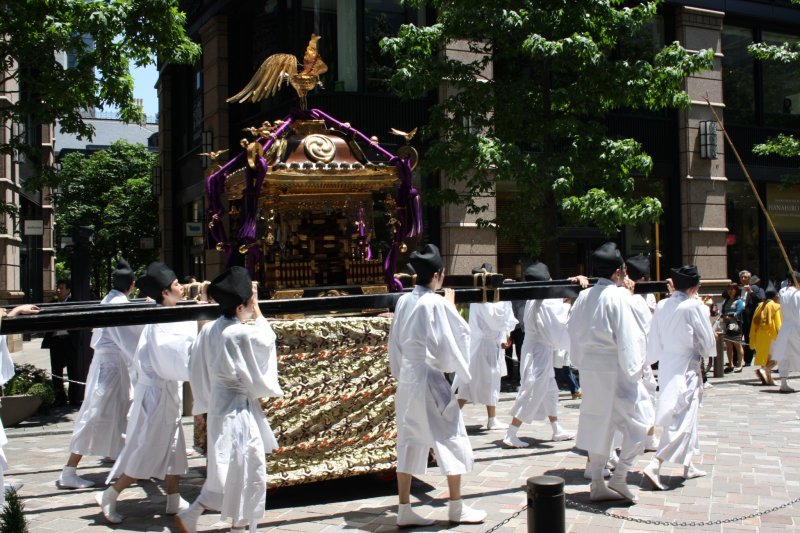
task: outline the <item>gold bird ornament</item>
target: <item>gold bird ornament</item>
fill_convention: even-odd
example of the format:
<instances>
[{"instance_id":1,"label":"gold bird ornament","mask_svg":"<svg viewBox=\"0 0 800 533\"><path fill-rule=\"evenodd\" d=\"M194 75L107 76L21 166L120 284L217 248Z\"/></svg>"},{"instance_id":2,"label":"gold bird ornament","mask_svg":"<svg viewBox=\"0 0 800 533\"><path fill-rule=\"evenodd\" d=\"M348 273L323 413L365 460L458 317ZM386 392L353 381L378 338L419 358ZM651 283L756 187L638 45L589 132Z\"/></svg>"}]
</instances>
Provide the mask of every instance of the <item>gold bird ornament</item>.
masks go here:
<instances>
[{"instance_id":1,"label":"gold bird ornament","mask_svg":"<svg viewBox=\"0 0 800 533\"><path fill-rule=\"evenodd\" d=\"M409 132L405 132L394 128L390 128L390 133L394 135L399 136L404 138L407 144L410 144L411 140L413 139L417 132L417 127Z\"/></svg>"},{"instance_id":2,"label":"gold bird ornament","mask_svg":"<svg viewBox=\"0 0 800 533\"><path fill-rule=\"evenodd\" d=\"M206 152L197 154L200 156L208 156L212 162L216 161L220 156L228 151L228 149L222 149L224 150L213 151L205 153Z\"/></svg>"},{"instance_id":3,"label":"gold bird ornament","mask_svg":"<svg viewBox=\"0 0 800 533\"><path fill-rule=\"evenodd\" d=\"M290 54L273 54L264 61L248 84L237 94L229 98L226 102L256 102L275 95L282 85L287 82L295 89L300 99L300 105L302 109L307 109L306 94L320 83L319 76L327 72L328 68L318 52L317 43L321 37L313 33L304 53L302 69L298 71L298 61L296 57Z\"/></svg>"}]
</instances>

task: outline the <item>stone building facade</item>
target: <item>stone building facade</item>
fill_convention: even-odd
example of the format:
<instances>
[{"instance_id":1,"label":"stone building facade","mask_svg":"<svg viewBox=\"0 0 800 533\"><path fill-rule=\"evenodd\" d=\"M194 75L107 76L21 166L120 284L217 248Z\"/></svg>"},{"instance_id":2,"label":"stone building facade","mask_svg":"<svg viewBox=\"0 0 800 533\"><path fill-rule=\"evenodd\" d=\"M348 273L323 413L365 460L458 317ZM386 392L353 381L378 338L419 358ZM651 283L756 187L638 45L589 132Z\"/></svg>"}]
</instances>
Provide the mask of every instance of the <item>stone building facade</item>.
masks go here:
<instances>
[{"instance_id":1,"label":"stone building facade","mask_svg":"<svg viewBox=\"0 0 800 533\"><path fill-rule=\"evenodd\" d=\"M676 40L689 50L714 49L714 69L688 78L684 84L693 104L687 109L655 116L613 115L609 120L610 132L637 139L654 160L653 171L644 184L660 198L666 212L659 226L623 229L618 238L626 254L661 254L656 271L663 278L669 267L693 262L701 268L706 290L716 291L745 267L767 280L782 277L786 269L767 224L721 131L700 137L717 123L711 108L719 115L755 180L756 188L775 218L775 224L795 264L800 254L800 187L783 188L778 184L798 162L753 156L751 146L779 132L800 132L800 90L786 68L764 65L746 54L746 43L800 38L800 9L787 2L696 0L665 2L654 22L654 35L662 45ZM284 94L257 104L227 104L225 99L239 90L268 55L279 52L301 53L312 30L323 35L321 52L331 68L323 89L309 97L310 107L318 107L368 133L384 137L389 127L408 128L425 123L428 101L402 102L387 94L384 66L373 52L376 33L390 34L402 23L431 24L436 14L428 10L409 10L395 0L253 1L232 5L221 2L185 2L190 34L202 44L203 58L195 68L163 65L158 85L161 123L160 205L165 259L181 274L209 279L221 270L221 253L203 248L203 238L195 230L205 213L203 179L211 162L197 154L222 149L238 153L241 129L283 116L296 102ZM508 276L518 276L524 258L517 243L503 241L492 230L482 229L460 207L426 208L426 239L441 246L450 272L465 273L473 266L487 260ZM591 250L606 239L593 228L562 228L551 270L558 277L586 271ZM501 188L485 200L491 209L501 209L516 192ZM424 200L425 190L438 187L445 176L415 176ZM455 42L445 52L454 56L467 52Z\"/></svg>"}]
</instances>

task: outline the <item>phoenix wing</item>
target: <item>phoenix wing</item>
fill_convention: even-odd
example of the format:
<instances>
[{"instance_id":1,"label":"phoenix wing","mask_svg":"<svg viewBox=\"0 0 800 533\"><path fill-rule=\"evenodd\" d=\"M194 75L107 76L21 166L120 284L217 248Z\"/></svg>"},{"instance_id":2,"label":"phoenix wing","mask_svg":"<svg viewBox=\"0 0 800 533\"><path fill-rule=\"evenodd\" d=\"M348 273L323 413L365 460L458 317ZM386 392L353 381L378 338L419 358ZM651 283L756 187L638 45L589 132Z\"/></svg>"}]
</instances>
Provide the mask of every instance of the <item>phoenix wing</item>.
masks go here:
<instances>
[{"instance_id":1,"label":"phoenix wing","mask_svg":"<svg viewBox=\"0 0 800 533\"><path fill-rule=\"evenodd\" d=\"M275 54L270 56L264 61L248 84L237 94L227 99L229 103L234 102L243 103L248 101L257 102L276 93L283 83L287 82L289 78L297 74L297 60L292 54Z\"/></svg>"}]
</instances>

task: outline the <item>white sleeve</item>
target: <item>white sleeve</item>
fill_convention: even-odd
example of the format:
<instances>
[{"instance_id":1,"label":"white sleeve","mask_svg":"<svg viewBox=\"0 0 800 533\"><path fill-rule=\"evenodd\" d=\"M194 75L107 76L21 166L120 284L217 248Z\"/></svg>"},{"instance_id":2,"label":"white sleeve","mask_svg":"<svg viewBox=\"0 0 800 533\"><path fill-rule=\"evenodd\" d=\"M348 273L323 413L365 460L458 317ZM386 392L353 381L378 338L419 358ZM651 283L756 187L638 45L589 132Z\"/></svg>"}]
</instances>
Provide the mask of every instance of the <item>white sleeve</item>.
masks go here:
<instances>
[{"instance_id":1,"label":"white sleeve","mask_svg":"<svg viewBox=\"0 0 800 533\"><path fill-rule=\"evenodd\" d=\"M443 300L430 307L433 313L432 327L433 331L430 338L433 345L428 347L428 352L431 356L427 360L429 365L443 372L455 372L461 383L468 383L471 379L469 367L470 327L454 307ZM442 298L437 295L423 297L434 298Z\"/></svg>"},{"instance_id":2,"label":"white sleeve","mask_svg":"<svg viewBox=\"0 0 800 533\"><path fill-rule=\"evenodd\" d=\"M242 324L229 327L223 334L225 350L240 382L244 385L249 398L274 397L283 395L278 380L278 362L275 342L276 336L271 327L265 318L259 317L253 325Z\"/></svg>"},{"instance_id":3,"label":"white sleeve","mask_svg":"<svg viewBox=\"0 0 800 533\"><path fill-rule=\"evenodd\" d=\"M196 336L196 331L192 332L192 328L196 329L196 322L185 322L165 325L158 324L152 339L153 341L151 362L154 372L163 379L178 381L189 381L190 377L188 368L189 350Z\"/></svg>"},{"instance_id":4,"label":"white sleeve","mask_svg":"<svg viewBox=\"0 0 800 533\"><path fill-rule=\"evenodd\" d=\"M209 371L207 363L209 357L214 355L208 353L209 348L208 338L210 334L210 330L215 322L207 323L200 332L191 347L189 359L190 383L193 399L192 414L197 415L207 413L210 405L210 380Z\"/></svg>"}]
</instances>

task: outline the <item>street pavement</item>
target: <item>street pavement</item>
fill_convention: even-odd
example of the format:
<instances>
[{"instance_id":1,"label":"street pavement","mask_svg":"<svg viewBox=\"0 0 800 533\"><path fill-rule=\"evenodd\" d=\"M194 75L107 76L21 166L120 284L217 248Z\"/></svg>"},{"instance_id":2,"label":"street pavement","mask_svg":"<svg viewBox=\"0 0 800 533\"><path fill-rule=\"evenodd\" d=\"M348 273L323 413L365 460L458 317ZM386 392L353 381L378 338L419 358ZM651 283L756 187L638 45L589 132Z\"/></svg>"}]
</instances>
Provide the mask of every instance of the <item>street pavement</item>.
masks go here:
<instances>
[{"instance_id":1,"label":"street pavement","mask_svg":"<svg viewBox=\"0 0 800 533\"><path fill-rule=\"evenodd\" d=\"M693 522L684 527L630 521L567 507L566 516L567 531L589 533L652 531L776 532L800 531L800 502L765 514L723 524L696 524L753 515L800 498L800 422L797 409L800 394L779 394L776 387L761 386L750 367L742 372L711 380L715 387L706 390L699 420L701 454L697 459L698 466L710 472L706 478L683 480L681 466L665 464L662 470L669 490L653 491L640 472L654 454L643 454L628 479L640 496L638 505L613 504L595 505L588 501L588 483L582 478L586 457L574 449L572 442L550 442L550 426L545 421L523 426L518 435L532 445L526 449L502 449L503 430L485 431L486 414L483 406L466 405L463 411L475 454L475 470L463 478L463 495L471 506L486 510L489 516L483 525L451 526L447 521L447 480L436 471L413 481L412 500L420 514L438 520L435 526L416 531L486 532L494 528L500 532L528 532L525 487L527 478L547 474L565 478L567 499L600 511L641 520ZM75 409L64 408L7 429L9 440L5 450L10 466L5 478L25 483L20 491L31 532L150 531L177 531L172 517L163 514L165 502L163 482L144 480L123 492L117 510L126 517L123 523L110 528L104 521L94 500L111 466L86 457L79 467L79 474L97 483L97 488L82 490L58 490L54 484L66 460ZM333 532L338 531L395 531L396 503L395 483L370 476L285 488L268 494L266 516L259 523L259 531ZM189 457L190 472L181 485L182 496L191 502L202 486L205 458L196 455ZM12 354L13 359L49 369L49 353L39 348L40 339L24 343L23 351ZM580 400L571 400L567 393L560 392L559 417L566 429L576 431ZM230 525L218 521L219 514L204 514L199 525L199 531L227 531ZM515 394L503 392L497 410L499 419L508 421ZM184 418L187 440L191 440L191 417ZM792 376L796 388L800 389L800 376Z\"/></svg>"}]
</instances>

